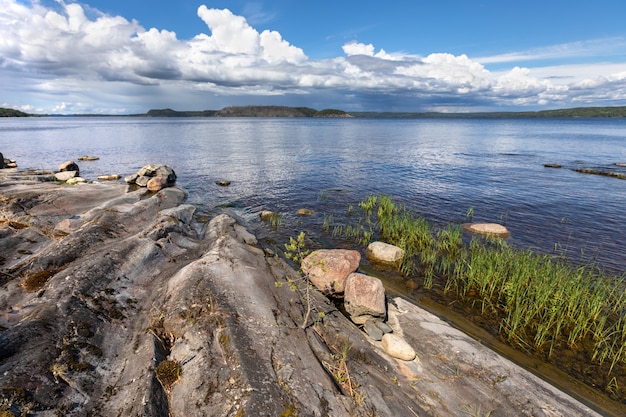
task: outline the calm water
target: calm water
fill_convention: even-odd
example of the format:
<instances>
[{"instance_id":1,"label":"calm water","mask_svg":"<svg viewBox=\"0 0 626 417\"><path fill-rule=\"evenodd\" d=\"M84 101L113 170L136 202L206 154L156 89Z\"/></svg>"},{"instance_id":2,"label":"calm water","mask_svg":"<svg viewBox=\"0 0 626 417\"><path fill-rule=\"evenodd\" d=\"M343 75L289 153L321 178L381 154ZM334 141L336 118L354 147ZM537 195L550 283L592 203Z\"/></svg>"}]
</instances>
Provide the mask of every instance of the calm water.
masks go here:
<instances>
[{"instance_id":1,"label":"calm water","mask_svg":"<svg viewBox=\"0 0 626 417\"><path fill-rule=\"evenodd\" d=\"M320 231L325 213L341 222L349 204L355 205L371 194L385 193L437 225L465 221L468 208L474 207L474 221L499 222L510 228L512 244L562 253L597 260L601 265L619 273L626 271L626 253L622 247L625 234L626 180L576 173L569 168L587 167L626 172L614 163L626 162L626 120L603 119L439 120L311 119L128 118L41 118L33 119L0 119L0 153L17 161L20 167L53 169L66 160L76 160L81 154L101 157L97 162L79 162L82 176L89 179L105 174L129 175L148 163L165 163L176 170L179 185L189 191L189 202L198 205L201 214L214 214L226 209L239 215L258 234L279 243L303 229L322 244L331 239ZM277 233L258 221L258 212L264 208L285 213ZM303 206L317 211L313 217L299 218L294 212ZM233 181L229 187L218 187L214 181L224 179ZM543 168L545 163L562 163L562 169Z\"/></svg>"}]
</instances>

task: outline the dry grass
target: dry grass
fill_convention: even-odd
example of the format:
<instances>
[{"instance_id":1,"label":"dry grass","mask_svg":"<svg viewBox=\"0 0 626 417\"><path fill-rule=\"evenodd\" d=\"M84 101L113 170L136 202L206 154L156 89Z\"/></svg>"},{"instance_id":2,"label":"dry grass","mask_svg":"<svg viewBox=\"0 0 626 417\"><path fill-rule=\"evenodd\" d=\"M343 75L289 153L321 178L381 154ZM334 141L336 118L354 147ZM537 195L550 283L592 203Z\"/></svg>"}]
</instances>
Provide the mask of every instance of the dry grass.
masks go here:
<instances>
[{"instance_id":1,"label":"dry grass","mask_svg":"<svg viewBox=\"0 0 626 417\"><path fill-rule=\"evenodd\" d=\"M41 270L34 272L29 272L25 274L25 277L20 284L26 292L36 292L43 288L46 283L50 277L54 276L59 270Z\"/></svg>"}]
</instances>

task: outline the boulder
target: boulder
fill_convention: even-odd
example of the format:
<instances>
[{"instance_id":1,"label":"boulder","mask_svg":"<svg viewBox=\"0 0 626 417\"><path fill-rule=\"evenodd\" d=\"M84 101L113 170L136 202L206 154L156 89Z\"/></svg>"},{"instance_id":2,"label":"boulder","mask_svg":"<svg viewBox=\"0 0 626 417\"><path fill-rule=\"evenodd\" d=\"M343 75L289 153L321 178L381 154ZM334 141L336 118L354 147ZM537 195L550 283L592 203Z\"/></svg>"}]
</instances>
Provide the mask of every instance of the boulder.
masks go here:
<instances>
[{"instance_id":1,"label":"boulder","mask_svg":"<svg viewBox=\"0 0 626 417\"><path fill-rule=\"evenodd\" d=\"M78 176L78 171L63 171L54 174L55 180L62 182L66 182L70 179L75 177Z\"/></svg>"},{"instance_id":2,"label":"boulder","mask_svg":"<svg viewBox=\"0 0 626 417\"><path fill-rule=\"evenodd\" d=\"M138 176L156 177L161 176L166 177L169 183L174 183L176 179L176 175L173 169L166 165L161 164L155 165L150 164L143 167L137 172Z\"/></svg>"},{"instance_id":3,"label":"boulder","mask_svg":"<svg viewBox=\"0 0 626 417\"><path fill-rule=\"evenodd\" d=\"M358 324L363 324L372 317L386 317L385 290L381 280L375 277L358 273L351 273L347 278L345 283L344 298L344 306L352 321Z\"/></svg>"},{"instance_id":4,"label":"boulder","mask_svg":"<svg viewBox=\"0 0 626 417\"><path fill-rule=\"evenodd\" d=\"M366 255L371 262L395 266L400 264L405 253L403 249L393 245L378 241L369 244L366 250Z\"/></svg>"},{"instance_id":5,"label":"boulder","mask_svg":"<svg viewBox=\"0 0 626 417\"><path fill-rule=\"evenodd\" d=\"M77 164L73 161L66 161L60 165L58 170L59 172L72 171L76 171L77 176L79 172L79 168Z\"/></svg>"},{"instance_id":6,"label":"boulder","mask_svg":"<svg viewBox=\"0 0 626 417\"><path fill-rule=\"evenodd\" d=\"M308 276L311 281L320 291L331 294L344 293L345 282L348 276L359 268L361 257L360 253L356 250L336 249L321 249L313 252L306 257L302 262L302 270Z\"/></svg>"},{"instance_id":7,"label":"boulder","mask_svg":"<svg viewBox=\"0 0 626 417\"><path fill-rule=\"evenodd\" d=\"M149 191L151 191L155 192L160 190L168 186L168 182L166 177L162 176L151 177L150 179L147 183L146 186Z\"/></svg>"},{"instance_id":8,"label":"boulder","mask_svg":"<svg viewBox=\"0 0 626 417\"><path fill-rule=\"evenodd\" d=\"M387 333L382 336L382 346L386 353L395 358L406 361L412 361L416 356L416 352L404 339L397 335L392 333Z\"/></svg>"},{"instance_id":9,"label":"boulder","mask_svg":"<svg viewBox=\"0 0 626 417\"><path fill-rule=\"evenodd\" d=\"M2 153L0 153L0 169L1 169L5 168L4 159L4 157Z\"/></svg>"},{"instance_id":10,"label":"boulder","mask_svg":"<svg viewBox=\"0 0 626 417\"><path fill-rule=\"evenodd\" d=\"M229 186L231 183L231 181L227 180L220 180L216 181L216 184L223 187Z\"/></svg>"},{"instance_id":11,"label":"boulder","mask_svg":"<svg viewBox=\"0 0 626 417\"><path fill-rule=\"evenodd\" d=\"M143 187L147 187L151 179L155 178L159 178L159 180L155 180L152 184L153 191L157 191L163 188L173 186L177 178L173 169L166 165L160 164L152 165L150 164L143 167L135 174L125 177L125 182Z\"/></svg>"},{"instance_id":12,"label":"boulder","mask_svg":"<svg viewBox=\"0 0 626 417\"><path fill-rule=\"evenodd\" d=\"M95 156L92 156L82 155L78 157L79 162L80 161L94 161L99 160L99 157Z\"/></svg>"},{"instance_id":13,"label":"boulder","mask_svg":"<svg viewBox=\"0 0 626 417\"><path fill-rule=\"evenodd\" d=\"M508 229L504 226L496 223L467 223L463 225L465 229L473 233L487 236L502 237L508 237L509 233Z\"/></svg>"}]
</instances>

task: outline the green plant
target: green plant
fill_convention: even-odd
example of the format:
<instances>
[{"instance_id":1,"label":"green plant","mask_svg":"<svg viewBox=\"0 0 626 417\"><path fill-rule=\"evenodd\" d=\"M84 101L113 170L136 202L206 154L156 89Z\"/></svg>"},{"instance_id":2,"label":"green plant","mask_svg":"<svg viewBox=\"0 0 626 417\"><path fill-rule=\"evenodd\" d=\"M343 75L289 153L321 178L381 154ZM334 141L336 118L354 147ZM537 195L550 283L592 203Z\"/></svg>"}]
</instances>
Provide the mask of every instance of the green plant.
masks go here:
<instances>
[{"instance_id":1,"label":"green plant","mask_svg":"<svg viewBox=\"0 0 626 417\"><path fill-rule=\"evenodd\" d=\"M372 234L378 233L382 240L400 247L406 251L399 270L403 275L420 275L426 289L435 288L436 282L445 296L472 308L486 316L499 320L499 331L511 344L549 358L559 349L585 349L588 356L611 376L617 366L622 373L626 364L626 276L608 276L593 265L575 265L563 256L553 256L511 246L505 240L496 238L474 237L468 243L464 242L462 226L453 224L436 231L422 218L415 215L385 195L368 197L357 205L362 211L362 224L341 226L351 238L360 237L366 224ZM471 207L467 213L468 221L472 219L475 210ZM614 384L608 384L607 389L615 389ZM503 220L509 215L505 212Z\"/></svg>"},{"instance_id":2,"label":"green plant","mask_svg":"<svg viewBox=\"0 0 626 417\"><path fill-rule=\"evenodd\" d=\"M280 213L273 212L269 217L270 223L272 226L272 227L276 228L280 225L282 221L282 217Z\"/></svg>"},{"instance_id":3,"label":"green plant","mask_svg":"<svg viewBox=\"0 0 626 417\"><path fill-rule=\"evenodd\" d=\"M306 236L304 232L301 232L296 239L290 236L290 242L285 244L285 256L299 266L298 274L303 274L302 263L309 254L311 252L306 247L305 238ZM311 285L309 281L308 276L304 275L303 279L305 287L305 302L306 310L301 327L304 330L307 326L312 308L311 303ZM296 291L299 289L298 285L295 281L291 281L290 286L292 290Z\"/></svg>"},{"instance_id":4,"label":"green plant","mask_svg":"<svg viewBox=\"0 0 626 417\"><path fill-rule=\"evenodd\" d=\"M474 207L469 207L469 208L466 214L466 220L471 223L473 221L474 213Z\"/></svg>"}]
</instances>

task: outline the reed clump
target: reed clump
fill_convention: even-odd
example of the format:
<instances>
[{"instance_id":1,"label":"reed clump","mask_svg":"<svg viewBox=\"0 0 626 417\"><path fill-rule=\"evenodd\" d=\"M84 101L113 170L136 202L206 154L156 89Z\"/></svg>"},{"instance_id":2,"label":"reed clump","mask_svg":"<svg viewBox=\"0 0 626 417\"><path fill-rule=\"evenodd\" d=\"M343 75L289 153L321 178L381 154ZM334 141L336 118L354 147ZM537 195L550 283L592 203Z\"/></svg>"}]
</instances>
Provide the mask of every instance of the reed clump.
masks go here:
<instances>
[{"instance_id":1,"label":"reed clump","mask_svg":"<svg viewBox=\"0 0 626 417\"><path fill-rule=\"evenodd\" d=\"M443 294L452 297L483 314L498 319L500 334L512 344L521 346L524 350L539 352L550 358L557 349L587 349L590 359L608 371L609 376L617 368L626 366L626 281L624 277L609 276L593 265L574 265L566 259L510 246L502 239L473 236L465 239L461 225L452 224L436 231L423 219L384 196L371 196L359 204L363 214L356 225L349 230L367 230L381 240L405 249L405 256L399 268L401 274L422 276L424 289L432 289L435 282Z\"/></svg>"}]
</instances>

